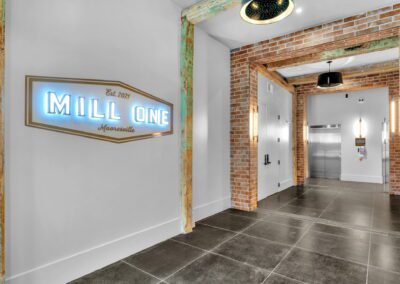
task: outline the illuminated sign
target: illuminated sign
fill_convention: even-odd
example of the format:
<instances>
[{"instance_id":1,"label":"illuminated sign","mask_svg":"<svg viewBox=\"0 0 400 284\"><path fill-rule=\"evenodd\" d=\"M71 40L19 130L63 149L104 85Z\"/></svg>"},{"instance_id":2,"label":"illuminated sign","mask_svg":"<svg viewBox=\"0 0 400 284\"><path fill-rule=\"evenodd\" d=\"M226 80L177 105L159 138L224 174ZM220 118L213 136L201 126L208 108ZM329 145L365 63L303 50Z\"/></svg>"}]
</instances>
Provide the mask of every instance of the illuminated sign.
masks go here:
<instances>
[{"instance_id":1,"label":"illuminated sign","mask_svg":"<svg viewBox=\"0 0 400 284\"><path fill-rule=\"evenodd\" d=\"M95 80L26 76L26 125L39 128L119 143L165 135L173 134L173 105L167 102L121 82Z\"/></svg>"}]
</instances>

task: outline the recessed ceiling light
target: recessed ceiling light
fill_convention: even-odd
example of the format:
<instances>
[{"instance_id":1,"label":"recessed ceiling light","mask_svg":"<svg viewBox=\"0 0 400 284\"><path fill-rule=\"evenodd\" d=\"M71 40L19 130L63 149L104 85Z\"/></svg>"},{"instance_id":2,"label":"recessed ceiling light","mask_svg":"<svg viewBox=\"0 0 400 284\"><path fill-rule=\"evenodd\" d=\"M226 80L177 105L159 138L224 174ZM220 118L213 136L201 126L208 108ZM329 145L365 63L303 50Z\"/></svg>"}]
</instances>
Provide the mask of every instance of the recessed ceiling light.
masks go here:
<instances>
[{"instance_id":1,"label":"recessed ceiling light","mask_svg":"<svg viewBox=\"0 0 400 284\"><path fill-rule=\"evenodd\" d=\"M294 11L295 7L293 0L241 0L242 4L242 8L240 13L242 18L246 21L253 24L269 24L277 22L287 17Z\"/></svg>"},{"instance_id":2,"label":"recessed ceiling light","mask_svg":"<svg viewBox=\"0 0 400 284\"><path fill-rule=\"evenodd\" d=\"M303 8L302 7L298 7L296 10L297 15L298 14L301 14L303 12Z\"/></svg>"}]
</instances>

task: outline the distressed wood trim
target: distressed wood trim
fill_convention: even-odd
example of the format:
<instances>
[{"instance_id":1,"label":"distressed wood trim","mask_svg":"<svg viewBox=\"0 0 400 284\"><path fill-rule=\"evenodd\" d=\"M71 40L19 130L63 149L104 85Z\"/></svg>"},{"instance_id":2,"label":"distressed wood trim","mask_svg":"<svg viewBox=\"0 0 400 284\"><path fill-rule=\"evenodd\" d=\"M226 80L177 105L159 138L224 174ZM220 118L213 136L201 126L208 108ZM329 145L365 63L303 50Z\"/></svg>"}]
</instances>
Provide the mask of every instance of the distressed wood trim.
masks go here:
<instances>
[{"instance_id":1,"label":"distressed wood trim","mask_svg":"<svg viewBox=\"0 0 400 284\"><path fill-rule=\"evenodd\" d=\"M291 58L273 62L268 63L267 66L269 71L275 71L278 69L297 66L306 64L319 62L321 61L330 60L368 53L385 50L397 47L399 47L399 37L397 36L374 40L367 42L361 44L327 50L316 53L313 53L299 57L295 58Z\"/></svg>"},{"instance_id":2,"label":"distressed wood trim","mask_svg":"<svg viewBox=\"0 0 400 284\"><path fill-rule=\"evenodd\" d=\"M186 17L182 17L181 36L180 70L181 89L180 93L181 107L181 180L182 217L182 221L183 231L186 233L192 232L193 227L192 210L192 154L193 132L193 70L194 48L194 24L188 21Z\"/></svg>"},{"instance_id":3,"label":"distressed wood trim","mask_svg":"<svg viewBox=\"0 0 400 284\"><path fill-rule=\"evenodd\" d=\"M386 73L396 71L398 71L399 67L399 61L397 60L390 61L381 63L373 64L357 67L338 70L336 71L342 72L344 79L355 78L355 77L364 76L380 73ZM318 79L319 73L314 73L316 74L312 74L301 76L287 78L288 83L294 85L301 85L305 84L316 83Z\"/></svg>"},{"instance_id":4,"label":"distressed wood trim","mask_svg":"<svg viewBox=\"0 0 400 284\"><path fill-rule=\"evenodd\" d=\"M299 184L297 182L297 94L295 91L292 95L292 161L293 169L292 167L293 177L293 184L295 185Z\"/></svg>"},{"instance_id":5,"label":"distressed wood trim","mask_svg":"<svg viewBox=\"0 0 400 284\"><path fill-rule=\"evenodd\" d=\"M278 73L269 71L265 66L261 65L260 64L257 68L257 71L261 73L261 74L275 83L282 87L288 91L292 94L296 93L295 92L295 90L294 86L288 83L287 79L282 76Z\"/></svg>"},{"instance_id":6,"label":"distressed wood trim","mask_svg":"<svg viewBox=\"0 0 400 284\"><path fill-rule=\"evenodd\" d=\"M188 21L194 24L197 24L210 18L213 17L222 12L236 7L241 4L241 0L203 0L183 10L182 17L186 17Z\"/></svg>"}]
</instances>

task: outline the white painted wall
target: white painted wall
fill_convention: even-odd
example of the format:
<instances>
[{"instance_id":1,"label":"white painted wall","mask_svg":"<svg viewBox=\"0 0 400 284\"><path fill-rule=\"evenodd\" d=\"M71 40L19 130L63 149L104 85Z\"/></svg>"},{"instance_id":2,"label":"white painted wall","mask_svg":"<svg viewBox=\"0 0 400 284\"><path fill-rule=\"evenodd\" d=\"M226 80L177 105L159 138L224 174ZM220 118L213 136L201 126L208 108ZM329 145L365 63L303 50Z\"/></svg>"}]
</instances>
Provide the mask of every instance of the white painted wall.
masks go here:
<instances>
[{"instance_id":1,"label":"white painted wall","mask_svg":"<svg viewBox=\"0 0 400 284\"><path fill-rule=\"evenodd\" d=\"M342 169L341 179L348 181L369 182L378 183L382 183L382 124L385 118L389 121L389 94L387 88L380 88L348 93L350 98L345 98L345 93L341 93L310 96L308 100L308 121L309 125L341 124L342 138L341 155L342 159L341 163ZM367 148L367 159L359 162L357 148L355 145L355 126L361 115L366 130ZM364 104L358 104L359 98L364 98Z\"/></svg>"},{"instance_id":2,"label":"white painted wall","mask_svg":"<svg viewBox=\"0 0 400 284\"><path fill-rule=\"evenodd\" d=\"M193 195L194 219L198 220L216 213L230 207L231 202L230 193L230 52L229 48L220 43L199 28L195 27L194 91L194 115L193 119L194 127L193 160Z\"/></svg>"},{"instance_id":3,"label":"white painted wall","mask_svg":"<svg viewBox=\"0 0 400 284\"><path fill-rule=\"evenodd\" d=\"M266 78L262 74L258 74L258 79L259 130L258 155L258 199L260 200L275 193L293 186L293 172L292 149L292 94L283 88ZM269 155L271 164L265 166L265 154ZM280 165L277 163L280 159ZM280 142L277 141L280 137ZM280 183L280 188L277 184Z\"/></svg>"},{"instance_id":4,"label":"white painted wall","mask_svg":"<svg viewBox=\"0 0 400 284\"><path fill-rule=\"evenodd\" d=\"M5 112L6 150L6 277L9 284L64 283L102 267L172 236L180 233L180 171L179 74L180 8L170 1L94 0L17 0L7 2ZM26 74L35 75L120 80L175 104L174 135L118 145L24 126L25 85L24 80ZM196 67L196 92L205 96L195 101L196 112L202 110L208 117L196 120L195 133L204 131L208 135L203 141L200 134L195 140L195 160L206 152L208 160L195 164L195 206L200 207L229 197L228 169L229 159L229 82L229 51L205 35L195 32L200 42L196 47L199 56L208 61L195 60L202 67ZM209 207L213 210L199 210L199 216L225 207ZM201 179L207 165L207 181Z\"/></svg>"}]
</instances>

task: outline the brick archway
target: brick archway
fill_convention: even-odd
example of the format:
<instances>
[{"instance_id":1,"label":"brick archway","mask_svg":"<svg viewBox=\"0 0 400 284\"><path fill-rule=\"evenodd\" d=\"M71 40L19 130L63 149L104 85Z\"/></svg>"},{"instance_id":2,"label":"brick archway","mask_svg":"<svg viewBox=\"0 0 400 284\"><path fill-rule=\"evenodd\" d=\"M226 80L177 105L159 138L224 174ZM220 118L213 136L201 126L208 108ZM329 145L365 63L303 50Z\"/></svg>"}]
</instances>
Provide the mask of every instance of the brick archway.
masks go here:
<instances>
[{"instance_id":1,"label":"brick archway","mask_svg":"<svg viewBox=\"0 0 400 284\"><path fill-rule=\"evenodd\" d=\"M257 142L251 140L249 130L249 119L251 110L257 106L257 73L260 67L272 65L279 61L296 61L300 58L311 60L317 60L314 55L326 50L334 50L339 48L352 50L362 45L368 45L372 42L399 36L400 19L394 16L400 14L400 5L395 5L378 10L362 14L269 40L246 46L231 52L231 180L232 206L240 210L251 211L257 209ZM297 184L303 184L306 176L306 145L304 141L304 130L306 123L304 96L306 92L315 92L310 84L298 87L294 96L296 102L294 106L296 131L296 161L295 165ZM391 99L398 101L399 93L398 69L396 72L357 78L348 81L343 87L335 91L342 91L380 87L385 86L389 87ZM400 167L395 164L400 158L400 129L396 129L390 140L391 166L391 194L400 194ZM398 108L395 117L399 119Z\"/></svg>"}]
</instances>

